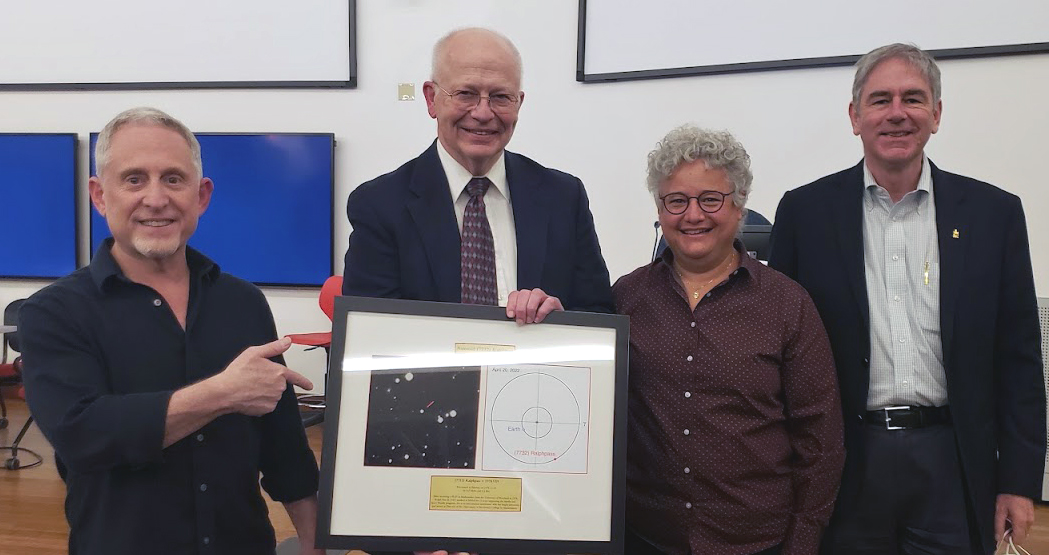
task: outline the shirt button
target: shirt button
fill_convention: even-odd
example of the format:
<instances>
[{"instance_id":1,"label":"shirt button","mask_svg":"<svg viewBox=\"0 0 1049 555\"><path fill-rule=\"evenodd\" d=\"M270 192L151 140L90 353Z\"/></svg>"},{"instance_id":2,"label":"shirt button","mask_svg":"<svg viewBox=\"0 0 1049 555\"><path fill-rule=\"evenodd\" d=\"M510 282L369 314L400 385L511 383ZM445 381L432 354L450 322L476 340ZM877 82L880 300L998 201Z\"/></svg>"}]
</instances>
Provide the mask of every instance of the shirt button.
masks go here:
<instances>
[{"instance_id":1,"label":"shirt button","mask_svg":"<svg viewBox=\"0 0 1049 555\"><path fill-rule=\"evenodd\" d=\"M199 442L203 442L204 440L204 436L201 432L200 434L197 434L196 439Z\"/></svg>"},{"instance_id":2,"label":"shirt button","mask_svg":"<svg viewBox=\"0 0 1049 555\"><path fill-rule=\"evenodd\" d=\"M908 381L905 380L901 383L904 385L908 385Z\"/></svg>"},{"instance_id":3,"label":"shirt button","mask_svg":"<svg viewBox=\"0 0 1049 555\"><path fill-rule=\"evenodd\" d=\"M200 487L200 491L202 492L206 492L207 490L207 485L205 484L201 484Z\"/></svg>"},{"instance_id":4,"label":"shirt button","mask_svg":"<svg viewBox=\"0 0 1049 555\"><path fill-rule=\"evenodd\" d=\"M683 432L683 434L687 436L688 435L690 434L690 430L688 429L684 429Z\"/></svg>"},{"instance_id":5,"label":"shirt button","mask_svg":"<svg viewBox=\"0 0 1049 555\"><path fill-rule=\"evenodd\" d=\"M683 393L685 398L689 398L691 397L691 393L687 391Z\"/></svg>"},{"instance_id":6,"label":"shirt button","mask_svg":"<svg viewBox=\"0 0 1049 555\"><path fill-rule=\"evenodd\" d=\"M683 472L687 474L690 473L690 469L689 467L685 467Z\"/></svg>"},{"instance_id":7,"label":"shirt button","mask_svg":"<svg viewBox=\"0 0 1049 555\"><path fill-rule=\"evenodd\" d=\"M692 507L692 506L691 502L687 502L686 501L685 506L687 509L691 509Z\"/></svg>"},{"instance_id":8,"label":"shirt button","mask_svg":"<svg viewBox=\"0 0 1049 555\"><path fill-rule=\"evenodd\" d=\"M158 298L157 298L153 300L153 305L157 307L160 307L162 304L162 300Z\"/></svg>"},{"instance_id":9,"label":"shirt button","mask_svg":"<svg viewBox=\"0 0 1049 555\"><path fill-rule=\"evenodd\" d=\"M696 322L691 322L690 326L693 328L697 327L696 326Z\"/></svg>"},{"instance_id":10,"label":"shirt button","mask_svg":"<svg viewBox=\"0 0 1049 555\"><path fill-rule=\"evenodd\" d=\"M905 343L907 339L901 338L899 340L900 343Z\"/></svg>"},{"instance_id":11,"label":"shirt button","mask_svg":"<svg viewBox=\"0 0 1049 555\"><path fill-rule=\"evenodd\" d=\"M900 297L897 295L895 296L894 297L894 301L898 302L900 301Z\"/></svg>"},{"instance_id":12,"label":"shirt button","mask_svg":"<svg viewBox=\"0 0 1049 555\"><path fill-rule=\"evenodd\" d=\"M897 261L899 258L899 256L897 255L893 255L892 258L893 261Z\"/></svg>"},{"instance_id":13,"label":"shirt button","mask_svg":"<svg viewBox=\"0 0 1049 555\"><path fill-rule=\"evenodd\" d=\"M691 362L693 359L694 358L690 355L686 357L686 360Z\"/></svg>"},{"instance_id":14,"label":"shirt button","mask_svg":"<svg viewBox=\"0 0 1049 555\"><path fill-rule=\"evenodd\" d=\"M205 537L203 538L202 539L202 543L205 545L209 545L210 543L210 537Z\"/></svg>"}]
</instances>

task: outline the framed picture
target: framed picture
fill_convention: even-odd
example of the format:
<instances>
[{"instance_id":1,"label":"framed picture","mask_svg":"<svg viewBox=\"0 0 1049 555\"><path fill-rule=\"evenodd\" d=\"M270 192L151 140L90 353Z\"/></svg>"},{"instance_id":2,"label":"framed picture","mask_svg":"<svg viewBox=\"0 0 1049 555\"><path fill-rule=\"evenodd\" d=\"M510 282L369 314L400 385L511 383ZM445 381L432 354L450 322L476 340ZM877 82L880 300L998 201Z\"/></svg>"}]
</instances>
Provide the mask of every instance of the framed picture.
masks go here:
<instances>
[{"instance_id":1,"label":"framed picture","mask_svg":"<svg viewBox=\"0 0 1049 555\"><path fill-rule=\"evenodd\" d=\"M384 550L437 550L524 554L591 553L623 554L628 328L625 316L557 311L540 324L518 325L499 307L339 296L335 304L321 472L318 546L341 549Z\"/></svg>"}]
</instances>

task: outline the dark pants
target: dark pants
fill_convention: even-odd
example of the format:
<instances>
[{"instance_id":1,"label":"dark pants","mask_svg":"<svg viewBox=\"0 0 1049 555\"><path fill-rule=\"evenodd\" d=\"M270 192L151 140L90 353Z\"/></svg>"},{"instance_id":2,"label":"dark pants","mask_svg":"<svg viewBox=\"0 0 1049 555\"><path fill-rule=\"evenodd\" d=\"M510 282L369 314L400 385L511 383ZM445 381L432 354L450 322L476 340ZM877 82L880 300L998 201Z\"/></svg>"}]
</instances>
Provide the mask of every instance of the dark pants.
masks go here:
<instances>
[{"instance_id":1,"label":"dark pants","mask_svg":"<svg viewBox=\"0 0 1049 555\"><path fill-rule=\"evenodd\" d=\"M861 483L858 488L844 488L838 500L835 516L825 535L823 553L837 555L964 555L983 553L973 540L969 525L969 514L953 428L949 425L938 425L906 430L889 430L879 426L865 425ZM856 495L844 494L855 490Z\"/></svg>"},{"instance_id":2,"label":"dark pants","mask_svg":"<svg viewBox=\"0 0 1049 555\"><path fill-rule=\"evenodd\" d=\"M636 534L628 528L625 535L625 540L624 555L667 555ZM777 545L767 549L756 553L753 555L779 555L781 552L781 545Z\"/></svg>"}]
</instances>

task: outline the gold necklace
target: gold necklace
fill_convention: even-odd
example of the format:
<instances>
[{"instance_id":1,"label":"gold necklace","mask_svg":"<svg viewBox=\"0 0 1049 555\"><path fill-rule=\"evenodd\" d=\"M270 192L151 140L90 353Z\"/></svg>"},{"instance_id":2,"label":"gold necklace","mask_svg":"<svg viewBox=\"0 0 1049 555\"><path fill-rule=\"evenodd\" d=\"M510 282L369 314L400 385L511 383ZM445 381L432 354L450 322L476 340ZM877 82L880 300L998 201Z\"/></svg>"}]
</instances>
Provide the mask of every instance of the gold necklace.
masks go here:
<instances>
[{"instance_id":1,"label":"gold necklace","mask_svg":"<svg viewBox=\"0 0 1049 555\"><path fill-rule=\"evenodd\" d=\"M713 276L698 287L693 290L692 297L695 300L699 299L701 290L705 288L718 278L724 269L730 266L736 254L734 250L726 260L727 264L723 263L718 266ZM683 275L675 263L674 268L681 281L683 288L686 288L686 281Z\"/></svg>"}]
</instances>

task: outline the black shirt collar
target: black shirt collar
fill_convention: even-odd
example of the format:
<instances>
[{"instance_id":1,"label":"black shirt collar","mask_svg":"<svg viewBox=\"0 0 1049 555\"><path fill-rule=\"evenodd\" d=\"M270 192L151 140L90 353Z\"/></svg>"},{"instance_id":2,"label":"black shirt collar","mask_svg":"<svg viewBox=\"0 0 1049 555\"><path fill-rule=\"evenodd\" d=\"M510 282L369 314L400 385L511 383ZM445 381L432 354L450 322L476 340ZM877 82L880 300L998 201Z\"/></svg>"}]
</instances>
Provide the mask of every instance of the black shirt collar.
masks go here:
<instances>
[{"instance_id":1,"label":"black shirt collar","mask_svg":"<svg viewBox=\"0 0 1049 555\"><path fill-rule=\"evenodd\" d=\"M740 254L739 263L739 269L741 274L757 278L757 270L755 265L761 265L761 262L751 257L741 241L738 237L733 240L733 248ZM673 263L674 256L671 249L667 246L662 253L653 263L653 266L663 265L672 278L675 274Z\"/></svg>"},{"instance_id":2,"label":"black shirt collar","mask_svg":"<svg viewBox=\"0 0 1049 555\"><path fill-rule=\"evenodd\" d=\"M104 291L106 284L115 280L129 281L117 262L113 257L111 251L114 242L114 238L110 237L105 239L90 262L89 267L93 282L100 291ZM189 267L191 282L202 277L212 282L221 272L219 266L207 257L191 247L187 246L186 251L187 262Z\"/></svg>"}]
</instances>

